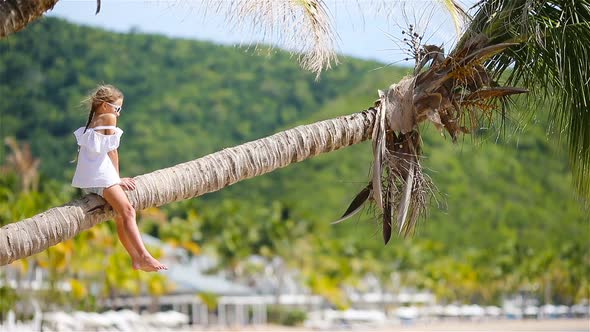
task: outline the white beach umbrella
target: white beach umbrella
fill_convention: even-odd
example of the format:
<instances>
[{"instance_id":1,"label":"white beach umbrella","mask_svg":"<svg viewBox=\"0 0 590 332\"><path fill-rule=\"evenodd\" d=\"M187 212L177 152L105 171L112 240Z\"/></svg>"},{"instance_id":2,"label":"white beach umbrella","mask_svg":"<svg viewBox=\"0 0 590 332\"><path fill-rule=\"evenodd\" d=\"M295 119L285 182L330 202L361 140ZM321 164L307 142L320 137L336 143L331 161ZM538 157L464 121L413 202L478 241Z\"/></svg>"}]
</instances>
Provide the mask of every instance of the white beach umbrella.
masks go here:
<instances>
[{"instance_id":1,"label":"white beach umbrella","mask_svg":"<svg viewBox=\"0 0 590 332\"><path fill-rule=\"evenodd\" d=\"M444 315L444 307L440 305L431 305L433 306L428 306L425 311L427 315L434 316L440 316Z\"/></svg>"},{"instance_id":2,"label":"white beach umbrella","mask_svg":"<svg viewBox=\"0 0 590 332\"><path fill-rule=\"evenodd\" d=\"M576 304L571 307L571 311L574 315L579 316L586 317L590 317L590 305L586 304Z\"/></svg>"},{"instance_id":3,"label":"white beach umbrella","mask_svg":"<svg viewBox=\"0 0 590 332\"><path fill-rule=\"evenodd\" d=\"M539 307L532 305L530 305L525 308L524 313L525 316L537 316L539 313L540 312Z\"/></svg>"},{"instance_id":4,"label":"white beach umbrella","mask_svg":"<svg viewBox=\"0 0 590 332\"><path fill-rule=\"evenodd\" d=\"M558 316L567 316L569 313L569 307L565 305L560 305L556 307L556 312Z\"/></svg>"},{"instance_id":5,"label":"white beach umbrella","mask_svg":"<svg viewBox=\"0 0 590 332\"><path fill-rule=\"evenodd\" d=\"M395 313L396 317L403 320L413 320L419 317L418 309L414 306L404 306L397 308L397 309Z\"/></svg>"},{"instance_id":6,"label":"white beach umbrella","mask_svg":"<svg viewBox=\"0 0 590 332\"><path fill-rule=\"evenodd\" d=\"M496 306L486 306L485 309L486 316L487 315L491 317L497 317L501 316L502 312L502 309Z\"/></svg>"},{"instance_id":7,"label":"white beach umbrella","mask_svg":"<svg viewBox=\"0 0 590 332\"><path fill-rule=\"evenodd\" d=\"M462 316L471 317L483 317L485 313L484 309L481 306L473 304L474 305L465 305L461 306L460 311Z\"/></svg>"},{"instance_id":8,"label":"white beach umbrella","mask_svg":"<svg viewBox=\"0 0 590 332\"><path fill-rule=\"evenodd\" d=\"M557 307L551 304L546 304L540 307L542 308L540 309L543 315L549 316L553 316L557 314Z\"/></svg>"},{"instance_id":9,"label":"white beach umbrella","mask_svg":"<svg viewBox=\"0 0 590 332\"><path fill-rule=\"evenodd\" d=\"M80 331L83 327L81 323L73 318L73 317L65 312L61 311L57 311L55 312L48 312L43 315L43 321L47 322L50 327L55 329L59 331Z\"/></svg>"},{"instance_id":10,"label":"white beach umbrella","mask_svg":"<svg viewBox=\"0 0 590 332\"><path fill-rule=\"evenodd\" d=\"M189 320L188 316L182 313L174 311L168 311L164 312L157 312L153 314L144 316L152 325L164 327L176 327L188 324Z\"/></svg>"},{"instance_id":11,"label":"white beach umbrella","mask_svg":"<svg viewBox=\"0 0 590 332\"><path fill-rule=\"evenodd\" d=\"M460 307L456 305L448 305L444 307L444 315L450 317L457 317L461 315Z\"/></svg>"}]
</instances>

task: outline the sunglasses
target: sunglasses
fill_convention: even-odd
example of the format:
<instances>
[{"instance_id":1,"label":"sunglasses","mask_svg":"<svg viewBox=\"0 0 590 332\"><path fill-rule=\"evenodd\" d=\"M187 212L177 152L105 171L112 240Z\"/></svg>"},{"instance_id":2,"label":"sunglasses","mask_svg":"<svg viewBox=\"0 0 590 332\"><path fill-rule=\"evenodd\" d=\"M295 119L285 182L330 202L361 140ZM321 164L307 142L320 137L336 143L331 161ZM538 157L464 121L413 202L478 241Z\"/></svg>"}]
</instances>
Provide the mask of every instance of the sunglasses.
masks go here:
<instances>
[{"instance_id":1,"label":"sunglasses","mask_svg":"<svg viewBox=\"0 0 590 332\"><path fill-rule=\"evenodd\" d=\"M122 109L122 106L116 105L108 102L104 102L114 108L115 112L120 113Z\"/></svg>"}]
</instances>

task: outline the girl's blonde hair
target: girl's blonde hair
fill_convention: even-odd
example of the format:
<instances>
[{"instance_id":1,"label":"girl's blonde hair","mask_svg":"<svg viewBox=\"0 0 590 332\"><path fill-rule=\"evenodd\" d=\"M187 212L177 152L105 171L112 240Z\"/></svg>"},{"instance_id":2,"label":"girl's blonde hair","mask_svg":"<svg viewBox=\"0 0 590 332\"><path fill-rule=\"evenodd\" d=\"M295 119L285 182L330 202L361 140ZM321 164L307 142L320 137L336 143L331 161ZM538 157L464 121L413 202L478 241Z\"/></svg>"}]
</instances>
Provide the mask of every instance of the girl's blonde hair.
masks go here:
<instances>
[{"instance_id":1,"label":"girl's blonde hair","mask_svg":"<svg viewBox=\"0 0 590 332\"><path fill-rule=\"evenodd\" d=\"M108 84L104 84L96 87L87 97L84 101L90 108L88 119L85 128L85 132L89 126L96 111L104 102L112 103L119 99L125 98L123 94L119 89L112 85Z\"/></svg>"}]
</instances>

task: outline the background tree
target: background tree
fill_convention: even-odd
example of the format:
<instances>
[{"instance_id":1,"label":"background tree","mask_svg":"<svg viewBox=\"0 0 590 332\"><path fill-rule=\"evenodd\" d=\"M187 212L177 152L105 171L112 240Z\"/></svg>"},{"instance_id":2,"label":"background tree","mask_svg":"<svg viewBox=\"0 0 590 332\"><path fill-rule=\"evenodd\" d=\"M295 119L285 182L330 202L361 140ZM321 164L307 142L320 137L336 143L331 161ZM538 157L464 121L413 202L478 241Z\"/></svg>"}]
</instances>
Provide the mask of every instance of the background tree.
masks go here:
<instances>
[{"instance_id":1,"label":"background tree","mask_svg":"<svg viewBox=\"0 0 590 332\"><path fill-rule=\"evenodd\" d=\"M31 152L30 145L27 143L19 144L14 137L6 137L4 141L6 145L10 147L11 153L7 159L7 165L3 165L0 169L0 173L6 173L12 171L16 172L18 177L21 179L21 191L27 193L30 191L37 191L38 187L39 177L38 170L40 162L40 158L34 158Z\"/></svg>"},{"instance_id":2,"label":"background tree","mask_svg":"<svg viewBox=\"0 0 590 332\"><path fill-rule=\"evenodd\" d=\"M513 82L536 88L546 87L562 96L562 101L577 87L583 87L587 79L586 63L575 61L589 46L584 37L590 35L587 17L590 10L587 3L564 1L557 6L553 2L535 1L520 1L516 7L505 2L493 0L479 3L474 19L456 48L446 55L438 47L420 44L421 37L410 27L408 31L410 50L416 58L415 73L380 94L380 99L365 112L296 129L206 157L200 162L185 163L176 167L184 173L173 168L138 178L138 190L130 194L131 201L140 209L216 190L245 178L252 177L326 151L330 151L373 137L375 157L372 180L355 200L347 213L356 211L365 201L373 201L382 212L384 240L388 241L395 223L400 233L408 234L412 232L418 216L423 212L429 189L428 178L423 175L420 166L421 142L417 124L428 120L455 140L458 134L476 130L481 119L491 119L496 100L527 90L502 85ZM99 200L76 202L63 209L53 209L43 215L45 225L57 223L51 227L62 232L39 241L39 217L3 227L2 248L2 264L41 250L75 234L110 216L109 212L94 213L79 219L103 203ZM582 126L572 131L570 140L579 152L577 179L581 192L586 193L588 141L572 137L587 137L588 127ZM558 103L557 114L571 111L584 121L587 111L580 108L583 103ZM558 37L572 31L579 37L565 47ZM546 63L545 57L548 46L564 61ZM499 81L501 75L511 64L515 68L507 83ZM157 178L167 178L172 186L167 190ZM211 170L210 177L199 177L203 170ZM30 229L26 232L17 231L21 227ZM8 243L21 243L16 248ZM505 36L506 27L512 35ZM539 85L548 80L551 85ZM544 34L531 34L541 30ZM514 12L522 13L515 17Z\"/></svg>"}]
</instances>

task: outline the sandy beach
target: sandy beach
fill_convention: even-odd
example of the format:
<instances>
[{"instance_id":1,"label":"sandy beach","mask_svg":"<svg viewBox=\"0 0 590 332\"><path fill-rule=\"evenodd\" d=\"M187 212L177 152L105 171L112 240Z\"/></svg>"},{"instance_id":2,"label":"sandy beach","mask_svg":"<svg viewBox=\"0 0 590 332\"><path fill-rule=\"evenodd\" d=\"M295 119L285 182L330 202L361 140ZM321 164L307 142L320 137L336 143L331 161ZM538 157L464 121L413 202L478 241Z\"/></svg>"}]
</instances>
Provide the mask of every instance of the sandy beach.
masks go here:
<instances>
[{"instance_id":1,"label":"sandy beach","mask_svg":"<svg viewBox=\"0 0 590 332\"><path fill-rule=\"evenodd\" d=\"M191 332L200 331L220 331L218 332L251 331L303 332L316 331L364 331L387 332L432 332L439 331L443 332L458 331L469 331L502 332L506 331L531 332L590 332L590 319L556 319L554 320L503 320L474 322L468 321L442 321L427 323L417 323L409 325L388 326L380 327L357 327L337 329L321 330L308 329L301 327L289 327L274 325L269 325L252 327L218 328L211 327L203 330L195 329L187 330Z\"/></svg>"}]
</instances>

